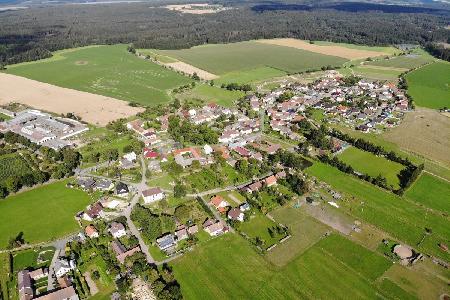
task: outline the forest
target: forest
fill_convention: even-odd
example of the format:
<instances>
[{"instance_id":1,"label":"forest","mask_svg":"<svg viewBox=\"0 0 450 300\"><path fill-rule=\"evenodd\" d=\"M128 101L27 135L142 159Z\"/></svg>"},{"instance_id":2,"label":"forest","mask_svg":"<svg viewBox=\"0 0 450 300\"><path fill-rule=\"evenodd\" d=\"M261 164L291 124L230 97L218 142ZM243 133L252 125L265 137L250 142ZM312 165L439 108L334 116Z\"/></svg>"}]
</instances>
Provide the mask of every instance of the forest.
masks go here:
<instances>
[{"instance_id":1,"label":"forest","mask_svg":"<svg viewBox=\"0 0 450 300\"><path fill-rule=\"evenodd\" d=\"M224 2L223 4L234 8L216 14L200 15L178 13L162 7L166 3L159 1L150 6L145 3L122 3L95 5L68 4L31 6L27 9L0 12L0 66L49 57L51 51L93 44L133 43L138 48L179 49L207 43L225 43L264 38L289 37L311 40L322 40L371 45L381 45L410 43L423 45L450 41L450 30L445 28L450 21L450 11L441 9L410 10L402 13L385 13L381 10L353 10L330 6L308 10L270 9L257 9L258 2Z\"/></svg>"}]
</instances>

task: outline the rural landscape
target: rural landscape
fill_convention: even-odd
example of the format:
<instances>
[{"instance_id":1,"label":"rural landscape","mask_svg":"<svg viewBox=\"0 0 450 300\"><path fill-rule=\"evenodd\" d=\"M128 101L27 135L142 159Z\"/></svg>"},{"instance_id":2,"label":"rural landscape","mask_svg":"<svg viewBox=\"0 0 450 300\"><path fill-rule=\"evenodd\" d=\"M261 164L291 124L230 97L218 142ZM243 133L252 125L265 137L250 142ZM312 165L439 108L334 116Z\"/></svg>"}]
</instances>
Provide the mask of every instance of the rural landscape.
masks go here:
<instances>
[{"instance_id":1,"label":"rural landscape","mask_svg":"<svg viewBox=\"0 0 450 300\"><path fill-rule=\"evenodd\" d=\"M0 300L39 300L267 299L450 299L450 5L445 1L237 1L187 2L170 0L25 2L5 0L0 2L0 217Z\"/></svg>"}]
</instances>

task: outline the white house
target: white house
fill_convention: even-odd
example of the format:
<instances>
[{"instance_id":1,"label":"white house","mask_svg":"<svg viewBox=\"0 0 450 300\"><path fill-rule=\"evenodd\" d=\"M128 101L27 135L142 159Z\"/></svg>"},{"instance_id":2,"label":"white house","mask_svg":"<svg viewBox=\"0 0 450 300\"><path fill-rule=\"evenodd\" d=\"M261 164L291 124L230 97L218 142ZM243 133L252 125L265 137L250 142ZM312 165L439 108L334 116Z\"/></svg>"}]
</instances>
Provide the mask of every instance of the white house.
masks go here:
<instances>
[{"instance_id":1,"label":"white house","mask_svg":"<svg viewBox=\"0 0 450 300\"><path fill-rule=\"evenodd\" d=\"M57 277L61 277L68 273L69 272L75 269L75 263L73 260L69 261L67 259L63 258L59 258L56 262L54 267L55 273Z\"/></svg>"},{"instance_id":2,"label":"white house","mask_svg":"<svg viewBox=\"0 0 450 300\"><path fill-rule=\"evenodd\" d=\"M126 230L123 224L116 222L112 222L109 230L111 234L114 238L118 238L122 237L126 235Z\"/></svg>"},{"instance_id":3,"label":"white house","mask_svg":"<svg viewBox=\"0 0 450 300\"><path fill-rule=\"evenodd\" d=\"M165 196L164 192L158 187L154 187L156 188L151 188L143 191L142 194L145 203L148 204L157 201L162 200Z\"/></svg>"},{"instance_id":4,"label":"white house","mask_svg":"<svg viewBox=\"0 0 450 300\"><path fill-rule=\"evenodd\" d=\"M214 152L213 151L213 150L211 146L206 144L207 145L204 145L203 149L205 154L208 155L209 155Z\"/></svg>"},{"instance_id":5,"label":"white house","mask_svg":"<svg viewBox=\"0 0 450 300\"><path fill-rule=\"evenodd\" d=\"M123 154L123 158L124 158L129 161L132 162L136 161L137 157L136 153L135 152L132 152L128 153L124 155Z\"/></svg>"}]
</instances>

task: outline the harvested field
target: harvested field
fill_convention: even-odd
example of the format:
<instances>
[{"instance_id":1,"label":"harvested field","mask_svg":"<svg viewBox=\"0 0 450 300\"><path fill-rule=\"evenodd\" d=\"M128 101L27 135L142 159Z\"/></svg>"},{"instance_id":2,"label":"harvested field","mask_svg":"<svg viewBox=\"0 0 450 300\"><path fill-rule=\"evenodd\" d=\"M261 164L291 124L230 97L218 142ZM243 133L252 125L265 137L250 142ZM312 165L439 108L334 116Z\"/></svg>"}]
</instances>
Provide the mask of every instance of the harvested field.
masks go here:
<instances>
[{"instance_id":1,"label":"harvested field","mask_svg":"<svg viewBox=\"0 0 450 300\"><path fill-rule=\"evenodd\" d=\"M218 78L218 76L201 69L193 66L189 64L182 62L174 62L170 63L166 63L165 65L170 67L177 71L180 71L187 74L192 75L195 73L202 79L205 80L213 80Z\"/></svg>"},{"instance_id":2,"label":"harvested field","mask_svg":"<svg viewBox=\"0 0 450 300\"><path fill-rule=\"evenodd\" d=\"M289 38L284 38L280 39L258 40L258 42L268 44L290 47L309 51L322 54L335 56L352 60L357 59L364 59L370 57L374 57L389 54L384 52L365 50L353 49L346 47L334 45L322 45L310 44L309 42L301 40Z\"/></svg>"},{"instance_id":3,"label":"harvested field","mask_svg":"<svg viewBox=\"0 0 450 300\"><path fill-rule=\"evenodd\" d=\"M416 110L407 114L401 125L383 134L383 138L388 141L398 144L400 147L436 161L442 162L450 167L450 156L448 150L450 147L450 136L449 132L450 124L450 118L434 110L423 108L417 108Z\"/></svg>"},{"instance_id":4,"label":"harvested field","mask_svg":"<svg viewBox=\"0 0 450 300\"><path fill-rule=\"evenodd\" d=\"M81 117L83 121L93 124L103 126L109 122L121 118L126 118L142 111L142 108L133 107L129 106L127 102L108 97L60 87L45 83L10 74L0 73L0 106L12 102L18 102L35 108L60 114L70 112Z\"/></svg>"},{"instance_id":5,"label":"harvested field","mask_svg":"<svg viewBox=\"0 0 450 300\"><path fill-rule=\"evenodd\" d=\"M170 10L180 12L186 14L211 14L218 13L218 12L230 9L231 8L226 8L221 5L213 5L206 3L202 3L198 4L190 4L172 5L168 5L164 7Z\"/></svg>"}]
</instances>

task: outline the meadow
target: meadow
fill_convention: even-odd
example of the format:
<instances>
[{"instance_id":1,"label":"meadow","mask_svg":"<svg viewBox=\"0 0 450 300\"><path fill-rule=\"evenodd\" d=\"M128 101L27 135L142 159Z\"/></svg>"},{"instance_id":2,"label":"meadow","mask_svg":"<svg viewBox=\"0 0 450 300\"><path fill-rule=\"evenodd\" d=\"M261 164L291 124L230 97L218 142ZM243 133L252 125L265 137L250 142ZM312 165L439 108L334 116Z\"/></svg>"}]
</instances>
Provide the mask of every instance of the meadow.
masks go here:
<instances>
[{"instance_id":1,"label":"meadow","mask_svg":"<svg viewBox=\"0 0 450 300\"><path fill-rule=\"evenodd\" d=\"M62 51L58 52L55 58L40 61L9 66L6 72L59 86L106 96L150 106L171 101L167 91L179 86L191 83L190 79L156 64L139 58L132 54L127 52L126 45L87 47Z\"/></svg>"},{"instance_id":2,"label":"meadow","mask_svg":"<svg viewBox=\"0 0 450 300\"><path fill-rule=\"evenodd\" d=\"M435 109L446 107L450 107L450 63L440 61L442 62L435 62L420 68L407 74L406 78L408 85L408 92L413 99L416 105L419 106Z\"/></svg>"},{"instance_id":3,"label":"meadow","mask_svg":"<svg viewBox=\"0 0 450 300\"><path fill-rule=\"evenodd\" d=\"M208 103L213 102L217 104L225 107L229 107L233 106L235 101L244 96L245 96L245 92L239 91L230 91L214 86L203 84L197 84L195 88L175 95L174 97L181 99L179 100L199 99L204 101Z\"/></svg>"},{"instance_id":4,"label":"meadow","mask_svg":"<svg viewBox=\"0 0 450 300\"><path fill-rule=\"evenodd\" d=\"M85 193L79 190L66 188L66 181L60 181L54 183L45 185L34 189L11 196L0 202L0 210L3 215L3 220L0 224L0 248L6 248L9 238L16 237L21 231L26 242L31 243L46 241L65 235L77 230L78 226L74 217L77 212L85 208L91 201L90 197Z\"/></svg>"},{"instance_id":5,"label":"meadow","mask_svg":"<svg viewBox=\"0 0 450 300\"><path fill-rule=\"evenodd\" d=\"M387 184L392 185L394 189L399 189L399 180L397 176L404 167L404 166L398 163L389 160L383 157L376 156L372 153L361 150L355 147L349 147L342 152L338 156L340 160L353 167L355 171L367 174L373 177L377 177L380 174L387 179Z\"/></svg>"},{"instance_id":6,"label":"meadow","mask_svg":"<svg viewBox=\"0 0 450 300\"><path fill-rule=\"evenodd\" d=\"M381 274L392 264L384 258L338 235L332 235L307 250L303 255L299 256L284 267L280 268L275 267L256 254L249 244L242 238L234 234L226 234L207 243L173 262L175 276L180 284L185 299L257 299L337 299L376 298L377 291L373 279ZM353 261L356 256L363 264L357 267ZM329 251L334 248L338 249L332 255Z\"/></svg>"},{"instance_id":7,"label":"meadow","mask_svg":"<svg viewBox=\"0 0 450 300\"><path fill-rule=\"evenodd\" d=\"M413 54L407 55L398 56L387 59L383 59L364 63L366 65L386 67L405 69L413 69L421 66L431 61L431 59L425 56Z\"/></svg>"},{"instance_id":8,"label":"meadow","mask_svg":"<svg viewBox=\"0 0 450 300\"><path fill-rule=\"evenodd\" d=\"M412 245L417 245L423 238L425 234L425 228L431 229L433 234L426 237L417 248L418 250L441 258L448 261L450 254L439 249L438 244L445 241L450 234L450 229L447 218L440 214L431 212L413 202L365 182L362 181L355 177L341 172L335 168L319 162L315 162L314 165L305 170L308 174L314 176L320 180L329 184L334 188L348 196L353 201L341 202L341 209L345 210L352 215L378 227L399 240L404 241Z\"/></svg>"},{"instance_id":9,"label":"meadow","mask_svg":"<svg viewBox=\"0 0 450 300\"><path fill-rule=\"evenodd\" d=\"M7 179L12 176L21 176L31 172L32 170L26 161L17 153L11 153L13 154L0 155L0 183L4 182Z\"/></svg>"},{"instance_id":10,"label":"meadow","mask_svg":"<svg viewBox=\"0 0 450 300\"><path fill-rule=\"evenodd\" d=\"M272 78L277 77L285 76L287 73L281 70L270 67L260 67L250 70L246 70L231 72L222 75L219 79L215 80L215 83L222 84L233 83L233 82L241 84L246 84L261 81Z\"/></svg>"},{"instance_id":11,"label":"meadow","mask_svg":"<svg viewBox=\"0 0 450 300\"><path fill-rule=\"evenodd\" d=\"M336 66L342 65L346 60L342 58L320 54L294 48L260 43L255 41L227 44L217 44L197 46L189 49L175 50L158 50L157 53L171 57L190 64L199 68L218 75L224 75L231 72L254 70L256 73L260 73L262 67L268 67L280 70L289 73L295 73L311 69L319 69L323 66L331 65Z\"/></svg>"},{"instance_id":12,"label":"meadow","mask_svg":"<svg viewBox=\"0 0 450 300\"><path fill-rule=\"evenodd\" d=\"M427 173L423 173L420 177L408 190L405 194L405 196L412 200L425 206L442 212L448 214L450 213L450 183L439 178Z\"/></svg>"},{"instance_id":13,"label":"meadow","mask_svg":"<svg viewBox=\"0 0 450 300\"><path fill-rule=\"evenodd\" d=\"M284 236L277 236L271 237L269 233L268 229L276 226L277 224L262 214L259 213L251 216L249 220L239 224L239 230L244 233L252 239L255 239L257 236L263 240L263 247L267 249L274 244L278 242L279 239Z\"/></svg>"}]
</instances>

